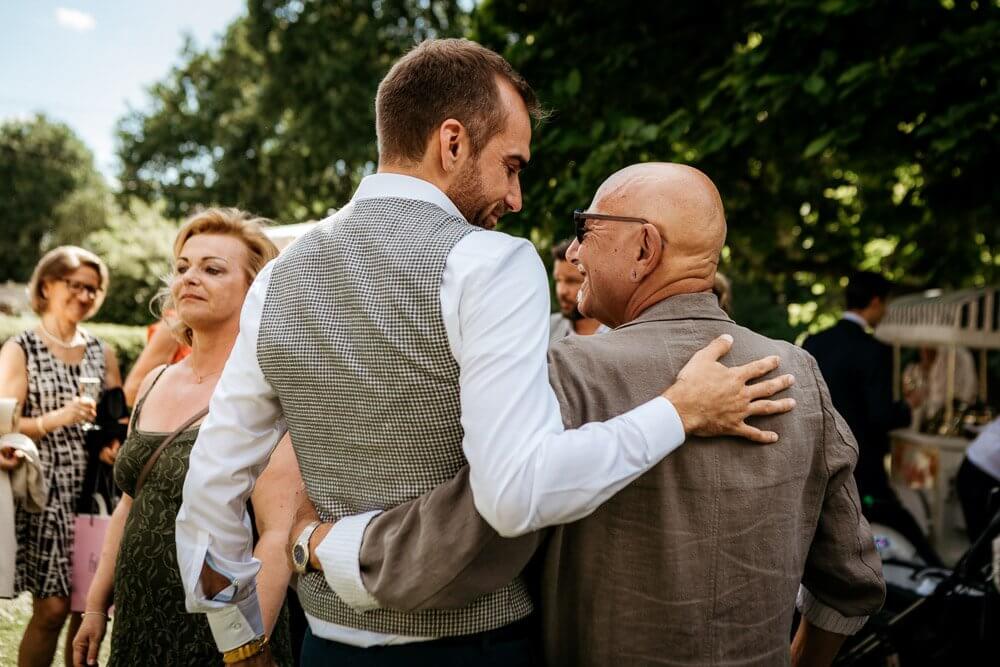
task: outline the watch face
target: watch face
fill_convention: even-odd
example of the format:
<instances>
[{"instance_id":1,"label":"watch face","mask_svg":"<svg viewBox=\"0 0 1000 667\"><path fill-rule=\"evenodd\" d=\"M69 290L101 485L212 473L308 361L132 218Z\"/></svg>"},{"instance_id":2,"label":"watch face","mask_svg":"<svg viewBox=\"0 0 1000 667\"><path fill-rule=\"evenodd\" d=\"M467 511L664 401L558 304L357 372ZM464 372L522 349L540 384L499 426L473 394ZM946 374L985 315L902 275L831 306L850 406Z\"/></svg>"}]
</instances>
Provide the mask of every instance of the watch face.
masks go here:
<instances>
[{"instance_id":1,"label":"watch face","mask_svg":"<svg viewBox=\"0 0 1000 667\"><path fill-rule=\"evenodd\" d=\"M292 554L293 562L300 568L304 566L306 562L306 551L303 545L299 544L295 544L293 547Z\"/></svg>"}]
</instances>

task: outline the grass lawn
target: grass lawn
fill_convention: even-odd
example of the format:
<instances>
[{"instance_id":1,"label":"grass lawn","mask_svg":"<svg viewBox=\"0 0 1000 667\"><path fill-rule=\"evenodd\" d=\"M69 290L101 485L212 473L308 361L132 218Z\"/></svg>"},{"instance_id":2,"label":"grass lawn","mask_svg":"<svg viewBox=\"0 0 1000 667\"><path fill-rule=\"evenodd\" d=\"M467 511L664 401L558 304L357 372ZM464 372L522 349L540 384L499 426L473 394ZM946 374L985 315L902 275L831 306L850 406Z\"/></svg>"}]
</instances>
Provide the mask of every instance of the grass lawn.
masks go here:
<instances>
[{"instance_id":1,"label":"grass lawn","mask_svg":"<svg viewBox=\"0 0 1000 667\"><path fill-rule=\"evenodd\" d=\"M0 667L16 667L18 647L25 627L30 619L31 611L31 599L30 594L26 593L13 600L0 600ZM103 644L99 659L99 664L106 664L109 652L111 627L109 623L108 631ZM63 653L66 632L64 628L53 664L58 667L62 667L64 658Z\"/></svg>"}]
</instances>

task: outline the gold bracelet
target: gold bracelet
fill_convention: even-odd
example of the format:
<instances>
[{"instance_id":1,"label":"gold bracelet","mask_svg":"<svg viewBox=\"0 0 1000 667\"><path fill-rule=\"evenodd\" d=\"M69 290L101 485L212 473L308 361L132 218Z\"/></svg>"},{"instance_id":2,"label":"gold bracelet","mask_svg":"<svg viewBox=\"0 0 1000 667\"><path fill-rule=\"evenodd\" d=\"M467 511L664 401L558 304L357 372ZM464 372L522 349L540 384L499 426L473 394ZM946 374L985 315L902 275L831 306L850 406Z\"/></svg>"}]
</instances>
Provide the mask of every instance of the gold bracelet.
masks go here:
<instances>
[{"instance_id":1,"label":"gold bracelet","mask_svg":"<svg viewBox=\"0 0 1000 667\"><path fill-rule=\"evenodd\" d=\"M226 664L232 664L257 656L265 650L269 642L269 638L266 635L256 638L245 644L234 649L224 652L222 661Z\"/></svg>"},{"instance_id":2,"label":"gold bracelet","mask_svg":"<svg viewBox=\"0 0 1000 667\"><path fill-rule=\"evenodd\" d=\"M43 419L44 415L40 415L35 418L35 425L37 429L41 434L43 438L48 432L44 427L44 423Z\"/></svg>"},{"instance_id":3,"label":"gold bracelet","mask_svg":"<svg viewBox=\"0 0 1000 667\"><path fill-rule=\"evenodd\" d=\"M104 612L96 611L83 611L80 617L84 617L88 615L97 615L102 616L106 620L110 620L110 616Z\"/></svg>"}]
</instances>

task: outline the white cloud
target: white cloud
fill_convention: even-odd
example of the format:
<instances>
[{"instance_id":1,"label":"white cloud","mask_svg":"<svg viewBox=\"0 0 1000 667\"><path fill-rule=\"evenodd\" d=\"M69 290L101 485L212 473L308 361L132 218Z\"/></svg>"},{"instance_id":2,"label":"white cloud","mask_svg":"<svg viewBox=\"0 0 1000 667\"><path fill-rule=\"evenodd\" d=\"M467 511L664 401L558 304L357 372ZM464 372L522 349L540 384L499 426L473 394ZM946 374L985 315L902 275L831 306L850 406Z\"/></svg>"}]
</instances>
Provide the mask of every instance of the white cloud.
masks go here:
<instances>
[{"instance_id":1,"label":"white cloud","mask_svg":"<svg viewBox=\"0 0 1000 667\"><path fill-rule=\"evenodd\" d=\"M96 21L93 16L84 12L74 9L59 7L55 11L57 23L61 26L68 29L81 32L88 31L94 29L96 25Z\"/></svg>"}]
</instances>

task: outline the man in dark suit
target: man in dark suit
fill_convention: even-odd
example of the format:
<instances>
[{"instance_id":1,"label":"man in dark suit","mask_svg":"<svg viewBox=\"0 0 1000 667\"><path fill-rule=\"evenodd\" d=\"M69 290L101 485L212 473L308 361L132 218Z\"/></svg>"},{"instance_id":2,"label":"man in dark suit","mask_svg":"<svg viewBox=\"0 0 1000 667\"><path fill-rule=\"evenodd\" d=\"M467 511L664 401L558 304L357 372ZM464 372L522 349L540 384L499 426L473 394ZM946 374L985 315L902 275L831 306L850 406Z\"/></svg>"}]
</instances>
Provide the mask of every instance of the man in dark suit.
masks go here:
<instances>
[{"instance_id":1,"label":"man in dark suit","mask_svg":"<svg viewBox=\"0 0 1000 667\"><path fill-rule=\"evenodd\" d=\"M910 424L910 408L904 401L893 401L891 348L875 339L867 329L877 327L885 313L892 284L882 276L872 272L858 272L850 276L846 292L846 309L840 321L832 327L806 339L802 346L814 356L827 384L835 407L848 424L858 443L859 457L855 472L858 489L863 501L863 511L869 521L886 525L898 531L912 543L922 558L930 564L939 565L940 560L914 519L903 507L891 486L884 465L884 457L889 451L889 431Z\"/></svg>"}]
</instances>

